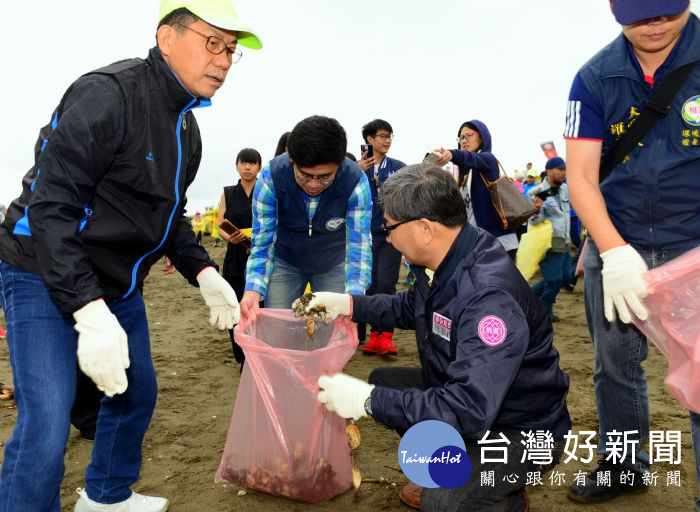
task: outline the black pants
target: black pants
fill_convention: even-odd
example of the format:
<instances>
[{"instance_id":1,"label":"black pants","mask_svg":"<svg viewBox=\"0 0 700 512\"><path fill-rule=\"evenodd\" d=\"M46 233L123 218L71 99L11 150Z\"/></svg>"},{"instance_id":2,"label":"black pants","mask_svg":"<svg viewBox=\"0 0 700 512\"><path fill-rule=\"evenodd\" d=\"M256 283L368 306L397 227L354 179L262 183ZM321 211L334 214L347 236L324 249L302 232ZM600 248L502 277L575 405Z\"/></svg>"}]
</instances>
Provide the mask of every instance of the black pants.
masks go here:
<instances>
[{"instance_id":1,"label":"black pants","mask_svg":"<svg viewBox=\"0 0 700 512\"><path fill-rule=\"evenodd\" d=\"M100 410L100 402L104 394L97 387L91 379L87 376L78 368L76 397L71 412L71 424L80 431L83 436L89 438L94 438L94 435Z\"/></svg>"},{"instance_id":2,"label":"black pants","mask_svg":"<svg viewBox=\"0 0 700 512\"><path fill-rule=\"evenodd\" d=\"M366 293L368 295L381 294L388 294L392 295L396 293L396 285L398 280L402 257L401 253L397 250L382 236L373 236L372 245L372 261L371 284ZM393 326L375 325L371 325L371 332L393 332ZM358 328L361 339L364 339L365 325L361 324Z\"/></svg>"},{"instance_id":3,"label":"black pants","mask_svg":"<svg viewBox=\"0 0 700 512\"><path fill-rule=\"evenodd\" d=\"M465 484L455 489L431 488L424 488L421 497L421 511L434 512L478 511L499 512L512 512L525 510L526 499L523 493L529 472L540 472L541 477L558 463L563 451L563 441L556 442L552 451L552 463L544 465L536 464L528 460L522 462L525 446L521 441L525 439L519 430L490 431L488 440L501 439L501 433L511 442L507 446L505 442L479 445L476 439L465 439L466 451L472 463L471 475ZM405 367L384 367L373 370L368 379L370 384L398 389L418 388L425 389L421 369ZM485 459L500 459L503 455L496 448L506 447L507 462L482 462L482 448L485 448ZM482 475L487 475L493 470L493 484L482 484Z\"/></svg>"}]
</instances>

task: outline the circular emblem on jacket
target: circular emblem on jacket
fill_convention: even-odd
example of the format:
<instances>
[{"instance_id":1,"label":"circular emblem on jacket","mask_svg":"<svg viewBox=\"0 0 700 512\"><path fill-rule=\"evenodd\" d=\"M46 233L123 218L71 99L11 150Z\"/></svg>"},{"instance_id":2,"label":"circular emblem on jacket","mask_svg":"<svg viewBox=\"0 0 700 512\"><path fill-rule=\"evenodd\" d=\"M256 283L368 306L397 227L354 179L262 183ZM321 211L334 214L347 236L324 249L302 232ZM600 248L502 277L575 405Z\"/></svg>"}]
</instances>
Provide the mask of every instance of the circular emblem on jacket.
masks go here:
<instances>
[{"instance_id":1,"label":"circular emblem on jacket","mask_svg":"<svg viewBox=\"0 0 700 512\"><path fill-rule=\"evenodd\" d=\"M700 95L695 95L687 100L684 104L682 110L682 116L684 121L688 124L694 126L700 126Z\"/></svg>"},{"instance_id":2,"label":"circular emblem on jacket","mask_svg":"<svg viewBox=\"0 0 700 512\"><path fill-rule=\"evenodd\" d=\"M341 217L335 217L337 218L332 218L328 220L325 224L326 229L330 231L335 231L339 229L343 224L345 220Z\"/></svg>"},{"instance_id":3,"label":"circular emblem on jacket","mask_svg":"<svg viewBox=\"0 0 700 512\"><path fill-rule=\"evenodd\" d=\"M503 320L497 316L490 315L481 319L478 325L478 334L480 339L489 346L497 346L504 342L507 334L507 329Z\"/></svg>"}]
</instances>

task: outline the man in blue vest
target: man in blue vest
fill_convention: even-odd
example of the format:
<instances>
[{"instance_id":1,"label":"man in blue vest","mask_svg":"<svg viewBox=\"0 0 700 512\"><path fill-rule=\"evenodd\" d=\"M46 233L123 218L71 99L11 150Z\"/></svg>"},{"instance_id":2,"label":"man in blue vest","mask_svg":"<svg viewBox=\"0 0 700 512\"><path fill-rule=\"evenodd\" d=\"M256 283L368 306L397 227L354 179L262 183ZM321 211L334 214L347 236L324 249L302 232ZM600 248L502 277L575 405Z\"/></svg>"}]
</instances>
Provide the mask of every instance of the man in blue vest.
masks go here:
<instances>
[{"instance_id":1,"label":"man in blue vest","mask_svg":"<svg viewBox=\"0 0 700 512\"><path fill-rule=\"evenodd\" d=\"M395 294L401 263L401 253L387 242L383 229L383 211L379 202L378 193L385 180L406 165L402 162L387 156L393 140L393 128L388 122L381 119L375 119L362 127L362 136L366 143L372 146L373 157L363 154L358 164L368 177L373 203L371 228L372 238L372 269L371 286L367 291L367 295L380 294ZM384 355L397 354L397 349L393 342L393 327L372 324L369 343L362 347L362 353ZM361 324L363 328L367 324Z\"/></svg>"},{"instance_id":2,"label":"man in blue vest","mask_svg":"<svg viewBox=\"0 0 700 512\"><path fill-rule=\"evenodd\" d=\"M369 285L371 266L370 229L372 202L367 178L355 162L346 157L347 143L345 131L337 120L322 116L312 116L299 122L291 132L287 144L287 152L275 158L264 167L254 189L252 202L253 218L251 253L247 264L245 292L241 300L241 314L248 315L264 298L266 307L288 309L310 283L313 290L326 289L341 292L363 294Z\"/></svg>"},{"instance_id":3,"label":"man in blue vest","mask_svg":"<svg viewBox=\"0 0 700 512\"><path fill-rule=\"evenodd\" d=\"M572 202L590 236L585 262L585 297L587 318L593 341L596 365L594 381L599 421L598 451L601 459L582 484L570 486L569 498L581 502L600 502L625 493L647 491L643 477L650 461L644 446L650 433L647 386L641 362L647 357L647 339L630 324L632 313L644 321L648 313L641 301L647 293L643 272L700 245L700 107L700 68L697 64L672 101L669 114L657 120L643 138L601 185L599 166L621 135L634 123L658 84L679 67L700 61L700 20L690 12L689 0L611 0L611 9L623 32L581 68L574 79L569 96L565 135L567 141L568 175ZM691 427L697 472L700 460L700 417L691 412ZM625 458L615 457L615 444L620 438L623 432L627 449ZM609 484L601 485L599 476L607 476Z\"/></svg>"},{"instance_id":4,"label":"man in blue vest","mask_svg":"<svg viewBox=\"0 0 700 512\"><path fill-rule=\"evenodd\" d=\"M76 394L77 363L103 392L91 460L85 474L86 488L80 490L74 512L165 512L168 499L134 494L129 487L139 480L142 458L142 441L153 414L157 393L145 306L140 290L151 266L166 255L193 286L198 286L211 314L210 321L221 329L231 328L239 316L236 295L199 244L185 215L186 192L198 172L202 148L200 132L191 109L208 106L241 53L240 45L255 49L262 47L258 37L240 24L230 0L161 0L155 46L146 59L123 60L80 77L67 90L35 145L35 163L24 177L21 195L13 201L0 228L0 298L9 326L8 338L17 402L17 425L5 447L0 486L0 512L58 512L71 410Z\"/></svg>"}]
</instances>

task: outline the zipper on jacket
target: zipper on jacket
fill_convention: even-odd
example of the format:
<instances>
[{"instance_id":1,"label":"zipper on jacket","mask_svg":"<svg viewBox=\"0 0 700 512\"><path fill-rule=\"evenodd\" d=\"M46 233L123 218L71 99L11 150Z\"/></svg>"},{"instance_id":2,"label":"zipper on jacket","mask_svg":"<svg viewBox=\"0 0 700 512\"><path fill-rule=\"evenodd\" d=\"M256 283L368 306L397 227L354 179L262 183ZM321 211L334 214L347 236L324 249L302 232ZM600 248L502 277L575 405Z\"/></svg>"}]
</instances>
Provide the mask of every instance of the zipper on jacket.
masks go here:
<instances>
[{"instance_id":1,"label":"zipper on jacket","mask_svg":"<svg viewBox=\"0 0 700 512\"><path fill-rule=\"evenodd\" d=\"M165 231L162 238L156 247L139 258L134 265L132 272L131 284L128 290L119 300L125 299L135 290L139 266L145 258L153 254L161 248L168 236L173 220L181 202L179 189L180 177L182 165L182 152L181 129L186 129L185 114L193 108L205 107L211 105L211 100L205 99L199 100L194 97L191 102L186 105L180 113L175 127L177 144L177 166L174 186L175 192L175 202L169 216Z\"/></svg>"}]
</instances>

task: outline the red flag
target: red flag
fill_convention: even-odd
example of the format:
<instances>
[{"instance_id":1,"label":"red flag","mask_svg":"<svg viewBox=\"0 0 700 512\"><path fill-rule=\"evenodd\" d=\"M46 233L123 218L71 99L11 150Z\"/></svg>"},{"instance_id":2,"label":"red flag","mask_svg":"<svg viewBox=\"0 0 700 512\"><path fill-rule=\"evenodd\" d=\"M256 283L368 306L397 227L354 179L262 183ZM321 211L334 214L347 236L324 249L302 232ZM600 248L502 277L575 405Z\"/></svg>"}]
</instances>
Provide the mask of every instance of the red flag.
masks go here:
<instances>
[{"instance_id":1,"label":"red flag","mask_svg":"<svg viewBox=\"0 0 700 512\"><path fill-rule=\"evenodd\" d=\"M553 141L548 141L541 144L541 147L547 159L549 159L558 156Z\"/></svg>"}]
</instances>

